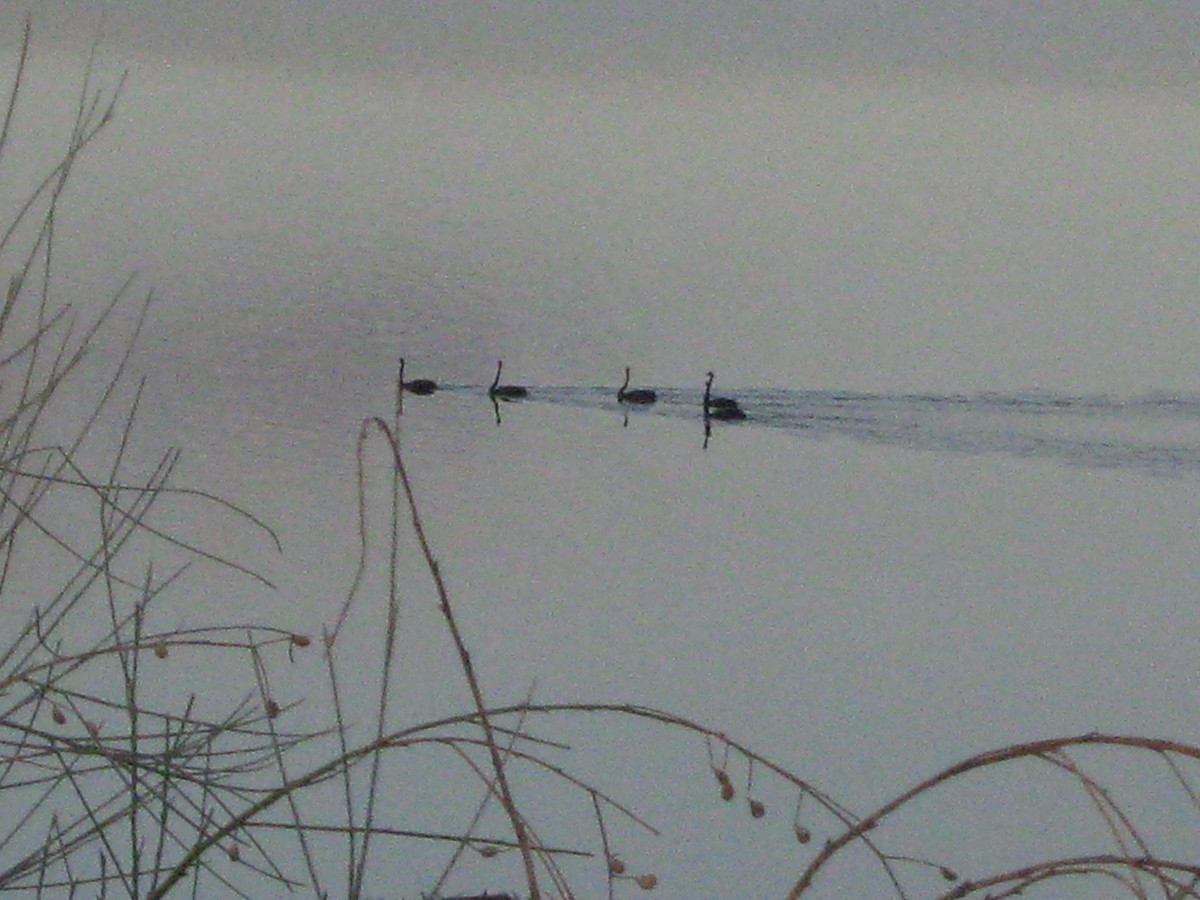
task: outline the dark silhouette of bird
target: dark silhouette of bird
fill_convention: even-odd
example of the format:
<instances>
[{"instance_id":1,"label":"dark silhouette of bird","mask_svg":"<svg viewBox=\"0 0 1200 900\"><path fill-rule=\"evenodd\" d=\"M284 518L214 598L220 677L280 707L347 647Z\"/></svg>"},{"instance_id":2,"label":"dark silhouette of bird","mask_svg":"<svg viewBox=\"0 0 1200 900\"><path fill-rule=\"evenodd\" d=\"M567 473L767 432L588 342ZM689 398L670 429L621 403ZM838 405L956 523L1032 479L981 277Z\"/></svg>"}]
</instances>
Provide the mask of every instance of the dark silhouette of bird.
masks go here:
<instances>
[{"instance_id":1,"label":"dark silhouette of bird","mask_svg":"<svg viewBox=\"0 0 1200 900\"><path fill-rule=\"evenodd\" d=\"M510 399L522 398L528 396L528 388L518 385L500 385L500 380L502 368L502 361L498 361L495 378L488 391L488 395L493 398Z\"/></svg>"},{"instance_id":2,"label":"dark silhouette of bird","mask_svg":"<svg viewBox=\"0 0 1200 900\"><path fill-rule=\"evenodd\" d=\"M652 390L644 389L627 390L631 375L631 367L625 366L625 381L617 393L618 402L624 403L645 405L655 403L657 399L656 393Z\"/></svg>"},{"instance_id":3,"label":"dark silhouette of bird","mask_svg":"<svg viewBox=\"0 0 1200 900\"><path fill-rule=\"evenodd\" d=\"M720 407L709 411L707 418L720 421L741 421L747 418L746 413L739 407Z\"/></svg>"},{"instance_id":4,"label":"dark silhouette of bird","mask_svg":"<svg viewBox=\"0 0 1200 900\"><path fill-rule=\"evenodd\" d=\"M398 380L402 390L419 395L429 395L438 390L438 385L434 381L427 379L416 379L409 381L404 381L405 360L402 356L399 361L399 371Z\"/></svg>"},{"instance_id":5,"label":"dark silhouette of bird","mask_svg":"<svg viewBox=\"0 0 1200 900\"><path fill-rule=\"evenodd\" d=\"M735 399L726 397L713 397L711 393L713 381L715 377L714 373L710 371L707 375L704 398L704 414L706 419L714 419L722 421L731 421L744 420L747 416Z\"/></svg>"}]
</instances>

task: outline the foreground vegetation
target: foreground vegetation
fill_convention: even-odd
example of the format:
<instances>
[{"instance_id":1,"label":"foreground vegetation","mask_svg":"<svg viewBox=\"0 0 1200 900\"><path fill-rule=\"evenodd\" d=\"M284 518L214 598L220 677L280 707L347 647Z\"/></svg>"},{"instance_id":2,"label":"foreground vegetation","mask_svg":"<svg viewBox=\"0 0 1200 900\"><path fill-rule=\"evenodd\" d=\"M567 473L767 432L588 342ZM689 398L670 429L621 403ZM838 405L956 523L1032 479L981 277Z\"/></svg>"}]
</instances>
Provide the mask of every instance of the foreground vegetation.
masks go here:
<instances>
[{"instance_id":1,"label":"foreground vegetation","mask_svg":"<svg viewBox=\"0 0 1200 900\"><path fill-rule=\"evenodd\" d=\"M642 722L700 747L708 761L713 803L741 803L752 820L768 816L763 786L789 799L787 828L806 861L795 870L789 897L798 898L869 860L895 897L1000 897L1063 892L1063 882L1091 881L1135 897L1200 897L1200 860L1165 858L1140 820L1157 814L1157 806L1119 797L1099 773L1111 763L1163 771L1181 808L1200 814L1195 782L1200 746L1137 736L1087 734L1016 744L980 754L935 773L865 814L854 814L818 785L713 727L648 707L624 704L489 704L413 493L394 418L365 417L358 443L360 506L365 507L367 457L382 453L392 477L386 596L365 603L368 527L361 525L361 564L336 619L311 636L264 624L220 624L184 629L156 625L195 566L221 566L230 580L263 579L253 568L157 527L153 512L163 503L191 503L273 540L270 529L246 511L171 480L179 455L170 450L146 469L132 465L140 387L130 375L130 356L153 297L137 298L126 281L90 322L52 291L56 218L75 163L111 124L122 89L95 90L87 68L68 145L0 235L0 259L12 274L0 316L0 723L0 891L43 896L300 895L367 897L372 872L397 841L444 845L446 866L428 877L430 896L442 896L455 875L515 896L608 897L655 890L660 884L652 865L632 866L612 825L616 819L654 835L658 826L560 761L563 751L538 735L538 724L553 719L598 720L609 731ZM1079 816L1094 818L1102 838L1093 852L1058 853L1054 845L1032 840L1025 862L978 873L887 848L920 846L920 837L891 824L917 803L936 804L947 786L1017 768L1031 782L1042 769L1063 775L1079 791ZM403 636L399 628L399 542L415 538L466 688L462 714L400 727L390 701ZM457 762L459 796L478 795L454 833L422 833L386 809L387 760L431 749ZM363 737L346 723L345 674L364 662L342 645L347 622L379 614L381 675L370 732ZM178 707L165 705L151 682L155 665L183 654L196 669L245 661L252 676L238 699L198 691ZM275 699L276 672L299 654L321 655L329 699L320 726L289 725L297 710ZM543 787L568 787L593 825L586 834L543 834L530 799ZM79 418L69 400L94 384L88 353L100 334L128 320L127 352L110 371L88 415ZM5 165L30 47L27 30L0 132L0 171ZM115 449L94 438L101 422L123 422ZM568 874L566 861L593 860ZM494 869L497 856L520 865ZM307 801L321 790L320 814Z\"/></svg>"}]
</instances>

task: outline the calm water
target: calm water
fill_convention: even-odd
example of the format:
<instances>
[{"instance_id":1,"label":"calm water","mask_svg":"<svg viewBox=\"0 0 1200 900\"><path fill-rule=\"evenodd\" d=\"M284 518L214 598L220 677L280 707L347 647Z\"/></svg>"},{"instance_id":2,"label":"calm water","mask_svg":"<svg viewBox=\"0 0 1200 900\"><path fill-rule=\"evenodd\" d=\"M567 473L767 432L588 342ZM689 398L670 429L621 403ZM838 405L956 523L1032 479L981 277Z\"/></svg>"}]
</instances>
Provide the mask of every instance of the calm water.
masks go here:
<instances>
[{"instance_id":1,"label":"calm water","mask_svg":"<svg viewBox=\"0 0 1200 900\"><path fill-rule=\"evenodd\" d=\"M940 271L891 268L915 246L936 257L938 241L899 225L907 205L879 185L934 170L957 149L919 142L912 158L869 157L813 186L844 146L914 146L926 101L968 138L986 134L967 97L803 86L799 94L714 82L698 93L676 84L598 86L308 83L249 72L136 71L121 123L82 174L64 237L69 291L99 292L133 266L162 296L137 364L152 379L141 413L149 449L184 446L183 481L231 496L278 527L283 557L252 531L174 511L202 541L266 571L276 591L214 575L180 589L177 621L269 619L312 634L338 614L357 561L354 444L363 416L391 415L395 358L453 387L433 397L406 400L400 434L424 514L492 701L547 700L628 701L675 710L749 742L860 812L965 754L1027 738L1100 730L1188 738L1200 711L1193 680L1200 573L1200 400L1172 327L1158 369L1139 359L1148 329L1124 337L1083 299L1113 273L1083 265L1046 287L1015 280L1008 262L958 246ZM808 858L791 837L791 796L767 780L755 781L772 811L761 823L717 799L702 743L640 726L587 722L543 726L577 746L563 761L627 800L667 833L655 843L620 834L632 871L657 871L663 896L778 896ZM1049 837L1105 839L1085 812L1067 822L1064 781L996 780L921 807L894 834L895 852L931 855L969 874ZM466 707L412 542L404 541L404 679L395 699L402 721ZM402 791L414 827L455 828L475 795L454 791L441 758L414 762ZM991 147L978 178L943 196L942 240L971 219L996 171L1029 188L1025 168ZM382 603L376 566L351 623L364 689L373 682ZM584 831L589 804L528 788L543 834L565 843ZM706 450L698 403L705 369L748 408L749 422L716 426ZM378 445L366 458L373 564L380 561L388 482ZM427 887L433 857L417 848L374 886L408 897ZM623 416L611 395L624 365L663 395L657 406ZM503 406L499 428L483 391L498 357L532 398ZM949 291L970 267L969 289L1012 299L998 319L971 315ZM1057 113L1029 97L986 95L1034 133ZM845 864L820 896L881 896L884 886ZM301 661L281 689L320 708L320 665ZM1022 207L1003 204L997 232L1017 255L1047 235L1021 235ZM1082 298L1039 319L1022 306L1041 289ZM501 860L462 889L515 888L514 868ZM842 188L869 172L873 190L835 222ZM806 115L830 126L858 108L860 133L806 131ZM1102 126L1078 113L1049 145ZM1069 252L1056 244L1037 259L1048 272ZM1064 348L1063 327L1089 336ZM872 306L892 290L896 306Z\"/></svg>"}]
</instances>

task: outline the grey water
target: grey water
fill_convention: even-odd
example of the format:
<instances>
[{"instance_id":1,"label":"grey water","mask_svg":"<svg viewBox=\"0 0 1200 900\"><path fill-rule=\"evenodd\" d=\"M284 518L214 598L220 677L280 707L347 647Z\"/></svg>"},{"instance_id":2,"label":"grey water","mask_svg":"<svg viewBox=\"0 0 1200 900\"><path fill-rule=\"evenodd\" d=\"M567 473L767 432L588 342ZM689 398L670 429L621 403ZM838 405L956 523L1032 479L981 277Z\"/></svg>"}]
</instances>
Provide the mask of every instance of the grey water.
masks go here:
<instances>
[{"instance_id":1,"label":"grey water","mask_svg":"<svg viewBox=\"0 0 1200 900\"><path fill-rule=\"evenodd\" d=\"M677 711L751 744L861 813L962 756L1019 740L1097 730L1189 738L1200 711L1194 676L1200 572L1200 399L1194 356L1198 251L1186 189L1199 174L1189 103L1177 97L882 79L833 83L823 77L584 79L325 76L137 60L113 131L84 162L59 226L64 295L85 309L133 268L158 297L135 361L149 383L138 412L147 451L180 446L182 481L232 498L277 529L284 553L244 524L172 507L168 520L211 549L263 570L274 590L209 571L181 588L167 621L262 620L315 635L341 611L360 556L357 439L367 416L393 421L396 359L449 387L431 398L407 397L396 427L424 517L491 703L580 700L637 703ZM782 896L810 854L790 829L794 794L756 773L769 813L761 822L718 798L703 743L631 722L539 724L574 748L559 762L629 803L665 834L650 841L621 826L615 835L632 871L656 871L663 896ZM1023 859L1031 844L1104 845L1105 833L1071 786L1051 775L975 782L915 812L887 837L895 852L934 857L967 875ZM403 645L395 706L404 722L467 708L426 576L410 540L402 543ZM401 768L397 816L416 827L454 830L479 787L442 757ZM519 787L545 836L563 844L590 838L588 801L528 778ZM383 589L375 566L349 620L364 710L377 676ZM383 863L371 890L417 897L445 851L407 844ZM362 459L371 562L380 562L390 494L386 453L369 439ZM1107 772L1155 801L1140 824L1163 841L1178 841L1186 816L1152 775ZM747 422L714 424L706 443L700 402L706 370L747 409ZM275 686L315 718L323 685L319 660L300 660ZM861 859L825 878L820 896L881 896L887 887ZM622 411L614 396L624 365L661 396L652 408ZM464 889L516 889L520 876L508 858L472 869ZM485 394L497 358L531 397L493 409ZM59 110L72 96L64 62L33 96ZM12 152L40 159L57 136L49 130ZM173 662L163 667L187 690L196 672ZM217 662L206 675L236 682Z\"/></svg>"},{"instance_id":2,"label":"grey water","mask_svg":"<svg viewBox=\"0 0 1200 900\"><path fill-rule=\"evenodd\" d=\"M755 426L782 430L807 439L834 438L944 452L993 453L1048 459L1081 466L1129 468L1157 475L1195 475L1200 465L1200 398L1160 394L1123 398L1107 396L1079 397L1042 392L1014 394L985 393L978 395L875 395L849 392L750 388L738 392L737 400ZM542 387L534 389L535 400L587 408L624 409L610 388ZM692 419L703 418L703 391L660 388L655 414Z\"/></svg>"}]
</instances>

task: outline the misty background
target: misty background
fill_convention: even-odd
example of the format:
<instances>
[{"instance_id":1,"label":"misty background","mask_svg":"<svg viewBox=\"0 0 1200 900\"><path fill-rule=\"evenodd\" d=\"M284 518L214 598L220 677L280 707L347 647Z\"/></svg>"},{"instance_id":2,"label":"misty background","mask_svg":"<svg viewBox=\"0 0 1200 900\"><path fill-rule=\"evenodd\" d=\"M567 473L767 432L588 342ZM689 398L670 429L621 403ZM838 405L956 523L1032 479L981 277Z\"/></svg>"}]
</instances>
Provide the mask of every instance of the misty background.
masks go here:
<instances>
[{"instance_id":1,"label":"misty background","mask_svg":"<svg viewBox=\"0 0 1200 900\"><path fill-rule=\"evenodd\" d=\"M688 0L594 3L583 0L497 0L391 3L302 0L219 0L199 6L180 1L104 3L94 0L64 0L37 8L37 19L60 40L87 41L102 10L109 41L122 52L155 61L190 55L207 61L302 67L317 65L338 72L364 65L463 72L475 69L552 73L578 67L627 74L630 70L687 67L720 70L745 65L863 69L921 68L968 77L1007 77L1030 81L1068 77L1091 83L1187 83L1196 77L1197 12L1186 2L1064 2L856 3L843 0L755 0L734 5ZM13 3L0 19L11 33L26 10Z\"/></svg>"},{"instance_id":2,"label":"misty background","mask_svg":"<svg viewBox=\"0 0 1200 900\"><path fill-rule=\"evenodd\" d=\"M101 10L96 86L130 72L116 121L80 164L56 225L59 299L101 303L131 269L158 297L135 364L150 380L139 410L151 442L185 447L180 478L242 503L278 527L286 555L265 563L281 589L251 596L213 577L180 607L241 621L249 610L307 632L336 613L357 562L354 441L363 415L392 412L396 356L454 389L405 405L404 438L425 514L492 698L596 698L652 702L742 734L859 809L967 754L1024 737L1106 730L1189 736L1195 725L1196 472L1200 472L1198 187L1200 183L1200 5L1186 3L668 3L63 2L34 9L34 48L2 197L61 152ZM796 845L788 827L753 837L720 819L701 752L685 784L700 815L682 818L664 747L612 732L576 746L637 757L612 779L624 790L645 764L647 814L686 832L662 881L702 896L780 894ZM1024 799L986 785L961 822L930 812L919 832L967 872L1039 835L1065 834L1054 790ZM414 641L403 708L414 716L461 699L430 642ZM705 450L698 401L706 370L746 402L750 421L717 430ZM665 400L624 424L613 395L625 365ZM499 358L533 398L504 407L502 428L482 393ZM435 633L426 578L405 569L415 634ZM201 526L200 544L252 556L235 536ZM3 6L0 36L15 47L26 10ZM1155 809L1152 824L1180 842L1193 832ZM355 623L366 648L380 631L367 615ZM408 866L408 894L428 885Z\"/></svg>"},{"instance_id":3,"label":"misty background","mask_svg":"<svg viewBox=\"0 0 1200 900\"><path fill-rule=\"evenodd\" d=\"M119 122L97 169L112 203L101 214L108 238L121 221L187 242L191 276L205 264L206 249L187 219L212 216L261 241L266 232L336 267L338 237L308 213L370 217L397 233L390 252L424 273L469 272L500 308L550 289L575 298L589 327L627 340L636 358L661 358L661 377L690 385L708 352L735 383L877 390L1062 390L1070 392L1188 392L1194 383L1200 248L1193 206L1200 178L1196 94L1200 11L1185 3L860 4L842 3L321 3L103 4L66 2L35 10L34 74L45 63L43 85L73 78L104 13L99 72L132 71ZM181 245L137 248L129 238L121 247L147 279L178 296L189 279L171 261ZM553 378L588 360L588 330L582 327L563 367L531 351L530 377ZM7 6L0 17L4 40L16 40L24 12ZM217 305L210 281L198 306Z\"/></svg>"}]
</instances>

